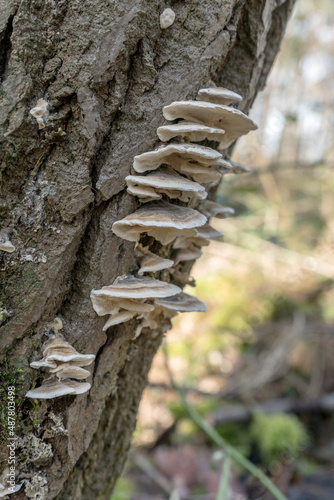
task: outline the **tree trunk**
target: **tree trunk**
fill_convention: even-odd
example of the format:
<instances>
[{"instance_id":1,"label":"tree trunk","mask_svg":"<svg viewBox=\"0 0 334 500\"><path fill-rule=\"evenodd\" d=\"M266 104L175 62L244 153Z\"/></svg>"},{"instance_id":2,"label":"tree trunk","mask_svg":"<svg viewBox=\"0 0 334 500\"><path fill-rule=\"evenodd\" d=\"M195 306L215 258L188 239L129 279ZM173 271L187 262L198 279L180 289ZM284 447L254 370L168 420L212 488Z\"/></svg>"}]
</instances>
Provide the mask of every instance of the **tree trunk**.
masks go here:
<instances>
[{"instance_id":1,"label":"tree trunk","mask_svg":"<svg viewBox=\"0 0 334 500\"><path fill-rule=\"evenodd\" d=\"M96 316L90 301L90 291L108 284L131 269L134 257L134 245L118 238L111 231L112 223L134 211L137 201L126 192L124 178L129 174L134 156L158 146L156 128L163 123L162 107L176 100L194 99L199 88L215 83L240 93L245 97L239 108L247 112L257 93L262 89L278 49L294 0L215 0L171 1L177 18L171 27L161 31L158 17L166 6L162 1L127 0L0 0L2 16L0 21L1 125L1 230L5 231L16 248L15 252L0 254L1 371L2 469L7 461L6 401L7 387L15 385L17 394L16 423L18 442L16 471L23 488L9 498L109 500L113 487L122 470L135 425L137 409L152 359L161 341L162 333L146 333L132 341L136 324L134 320L101 332L105 319ZM24 395L42 375L28 364L41 358L41 347L55 315L63 318L65 338L81 352L96 354L90 393L75 397L67 396L47 401L25 399ZM50 104L46 128L40 129L29 112L41 97Z\"/></svg>"}]
</instances>

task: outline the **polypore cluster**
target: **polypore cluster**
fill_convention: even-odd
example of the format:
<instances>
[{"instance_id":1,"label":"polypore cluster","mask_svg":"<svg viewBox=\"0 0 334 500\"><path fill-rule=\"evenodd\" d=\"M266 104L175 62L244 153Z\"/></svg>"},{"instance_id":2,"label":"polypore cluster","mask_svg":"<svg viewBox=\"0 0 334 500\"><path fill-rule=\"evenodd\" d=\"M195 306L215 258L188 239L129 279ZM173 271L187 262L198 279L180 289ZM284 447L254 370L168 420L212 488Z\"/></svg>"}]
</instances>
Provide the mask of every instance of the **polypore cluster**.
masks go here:
<instances>
[{"instance_id":1,"label":"polypore cluster","mask_svg":"<svg viewBox=\"0 0 334 500\"><path fill-rule=\"evenodd\" d=\"M35 369L40 369L46 371L50 376L45 380L41 386L27 392L26 397L38 399L49 399L70 394L76 395L84 393L90 389L91 385L86 382L78 382L78 380L83 380L90 376L90 372L84 368L92 363L96 356L92 354L85 355L78 352L75 348L65 341L62 335L58 333L47 341L44 347L42 359L31 363L30 366Z\"/></svg>"},{"instance_id":2,"label":"polypore cluster","mask_svg":"<svg viewBox=\"0 0 334 500\"><path fill-rule=\"evenodd\" d=\"M163 115L168 121L178 120L177 123L162 126L157 129L158 138L163 142L174 141L134 157L133 166L134 172L126 177L127 191L138 199L140 205L137 210L113 224L112 230L119 237L136 243L135 251L137 270L134 274L117 278L112 285L104 286L99 290L92 290L91 297L94 309L99 316L110 315L102 330L106 330L111 326L136 318L142 320L136 331L136 337L144 327L157 328L157 318L163 310L163 316L170 317L180 312L193 311L206 311L206 306L201 301L183 292L175 285L143 275L163 271L164 276L170 275L183 284L181 262L194 260L201 256L201 247L209 244L209 239L222 237L221 233L210 226L209 222L212 217L224 218L233 213L232 209L206 199L211 186L217 185L225 173L239 173L247 171L247 167L231 163L217 150L192 142L211 141L220 142L220 149L226 149L236 138L258 128L250 118L230 105L242 99L240 95L223 88L200 89L197 101L177 101L163 108ZM172 254L172 260L161 255L169 244L168 255Z\"/></svg>"}]
</instances>

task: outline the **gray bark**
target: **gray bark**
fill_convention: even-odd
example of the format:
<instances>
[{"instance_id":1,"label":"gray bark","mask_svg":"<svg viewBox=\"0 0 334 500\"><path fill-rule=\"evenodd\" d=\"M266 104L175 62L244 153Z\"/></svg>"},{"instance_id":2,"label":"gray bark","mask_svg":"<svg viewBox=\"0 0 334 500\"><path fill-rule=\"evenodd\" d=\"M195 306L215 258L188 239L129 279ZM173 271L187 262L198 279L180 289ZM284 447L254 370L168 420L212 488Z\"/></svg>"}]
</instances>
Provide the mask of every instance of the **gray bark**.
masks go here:
<instances>
[{"instance_id":1,"label":"gray bark","mask_svg":"<svg viewBox=\"0 0 334 500\"><path fill-rule=\"evenodd\" d=\"M1 332L2 388L15 382L18 396L17 429L21 445L18 455L19 481L26 480L25 486L10 498L85 499L108 500L125 461L136 419L136 413L152 359L161 341L162 334L146 332L135 341L131 340L137 322L131 321L102 333L103 318L96 317L89 298L91 290L111 283L118 276L127 273L133 264L133 244L119 239L111 231L112 223L135 210L136 200L126 193L124 177L129 174L134 156L158 146L156 128L163 123L162 107L175 100L195 98L198 89L213 82L241 93L245 99L239 108L247 112L257 93L262 89L278 49L294 0L213 0L173 1L168 5L161 1L127 0L0 0L2 16L0 21L1 125L1 229L5 229L17 250L11 254L1 252L0 301L3 312ZM29 367L30 361L41 358L41 347L50 322L58 315L63 318L65 338L81 352L96 354L91 391L77 398L69 396L35 404L23 396L41 374ZM40 130L28 111L35 106L38 98L45 98L50 105L50 118L45 129ZM159 15L167 5L176 12L175 24L166 30L160 30ZM6 462L7 449L5 437L1 445L2 465ZM62 420L67 433L54 424L53 415ZM67 135L57 134L60 127ZM6 410L2 407L2 424Z\"/></svg>"}]
</instances>

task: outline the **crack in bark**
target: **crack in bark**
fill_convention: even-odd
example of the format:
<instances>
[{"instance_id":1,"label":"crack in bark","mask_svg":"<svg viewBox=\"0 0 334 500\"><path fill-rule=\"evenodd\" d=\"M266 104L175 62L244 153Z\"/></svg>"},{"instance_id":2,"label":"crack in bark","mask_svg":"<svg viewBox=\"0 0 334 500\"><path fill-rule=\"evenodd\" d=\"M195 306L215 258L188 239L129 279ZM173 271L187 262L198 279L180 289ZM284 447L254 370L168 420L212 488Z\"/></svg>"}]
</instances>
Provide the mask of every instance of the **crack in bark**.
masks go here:
<instances>
[{"instance_id":1,"label":"crack in bark","mask_svg":"<svg viewBox=\"0 0 334 500\"><path fill-rule=\"evenodd\" d=\"M11 46L11 37L13 30L13 23L18 9L16 9L14 13L9 17L5 31L0 44L0 81L5 73L7 64L10 56Z\"/></svg>"}]
</instances>

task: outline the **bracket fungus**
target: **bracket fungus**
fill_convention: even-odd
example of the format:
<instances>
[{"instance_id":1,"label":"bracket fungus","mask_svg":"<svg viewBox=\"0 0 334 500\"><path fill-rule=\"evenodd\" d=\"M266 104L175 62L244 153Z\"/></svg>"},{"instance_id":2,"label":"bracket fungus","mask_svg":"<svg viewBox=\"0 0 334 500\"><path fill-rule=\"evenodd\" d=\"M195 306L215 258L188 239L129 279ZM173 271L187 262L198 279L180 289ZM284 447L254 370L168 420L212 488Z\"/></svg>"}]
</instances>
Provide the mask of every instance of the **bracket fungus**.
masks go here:
<instances>
[{"instance_id":1,"label":"bracket fungus","mask_svg":"<svg viewBox=\"0 0 334 500\"><path fill-rule=\"evenodd\" d=\"M199 228L196 232L196 237L208 239L212 239L219 238L223 236L223 233L220 232L215 229L208 223Z\"/></svg>"},{"instance_id":2,"label":"bracket fungus","mask_svg":"<svg viewBox=\"0 0 334 500\"><path fill-rule=\"evenodd\" d=\"M140 267L138 274L142 275L145 273L152 273L160 271L172 267L174 263L173 260L163 258L151 252L146 248L144 248L138 245L136 249L137 258L137 262Z\"/></svg>"},{"instance_id":3,"label":"bracket fungus","mask_svg":"<svg viewBox=\"0 0 334 500\"><path fill-rule=\"evenodd\" d=\"M192 296L183 292L180 293L180 294L162 299L156 301L158 305L163 307L169 309L180 312L207 312L207 307L203 302Z\"/></svg>"},{"instance_id":4,"label":"bracket fungus","mask_svg":"<svg viewBox=\"0 0 334 500\"><path fill-rule=\"evenodd\" d=\"M180 288L175 285L162 281L147 277L137 277L128 275L117 278L112 285L103 287L99 290L92 290L91 294L91 298L94 310L100 316L110 314L110 317L103 329L104 330L113 325L125 322L139 315L144 315L154 310L154 304L145 302L156 298L161 298L180 293Z\"/></svg>"},{"instance_id":5,"label":"bracket fungus","mask_svg":"<svg viewBox=\"0 0 334 500\"><path fill-rule=\"evenodd\" d=\"M180 173L188 177L201 184L218 183L221 178L221 173L213 168L207 167L194 163L188 162L190 163L184 163L180 165L173 165L173 168Z\"/></svg>"},{"instance_id":6,"label":"bracket fungus","mask_svg":"<svg viewBox=\"0 0 334 500\"><path fill-rule=\"evenodd\" d=\"M172 242L179 235L186 235L190 236L195 234L195 228L202 226L208 221L204 215L193 209L176 205L162 201L149 202L134 212L123 219L114 223L112 227L113 232L119 237L129 241L138 241L141 235L145 233L153 237L164 245Z\"/></svg>"},{"instance_id":7,"label":"bracket fungus","mask_svg":"<svg viewBox=\"0 0 334 500\"><path fill-rule=\"evenodd\" d=\"M77 382L73 380L68 380L60 381L55 379L53 380L49 380L41 386L37 388L31 390L27 392L26 397L36 399L51 399L67 395L77 395L82 394L86 392L90 389L91 385L88 383L83 383Z\"/></svg>"},{"instance_id":8,"label":"bracket fungus","mask_svg":"<svg viewBox=\"0 0 334 500\"><path fill-rule=\"evenodd\" d=\"M46 379L41 386L27 392L26 397L40 399L47 399L68 394L80 394L90 389L90 383L79 383L70 379L76 379L81 380L90 376L90 372L81 367L87 366L94 361L96 355L90 354L81 354L72 346L59 334L57 336L50 339L45 345L43 352L43 358L39 361L31 362L30 367L37 369L45 369L52 375L50 379Z\"/></svg>"},{"instance_id":9,"label":"bracket fungus","mask_svg":"<svg viewBox=\"0 0 334 500\"><path fill-rule=\"evenodd\" d=\"M198 100L205 101L217 104L225 105L229 105L233 103L242 101L242 96L237 93L221 87L214 87L210 88L200 89L198 93Z\"/></svg>"},{"instance_id":10,"label":"bracket fungus","mask_svg":"<svg viewBox=\"0 0 334 500\"><path fill-rule=\"evenodd\" d=\"M166 29L171 26L174 22L175 18L175 14L173 10L170 8L166 8L162 13L160 16L160 25L161 29Z\"/></svg>"},{"instance_id":11,"label":"bracket fungus","mask_svg":"<svg viewBox=\"0 0 334 500\"><path fill-rule=\"evenodd\" d=\"M140 201L144 202L151 201L154 199L160 199L164 194L170 198L176 198L184 202L188 202L194 197L201 199L205 199L207 194L203 186L179 175L169 167L160 167L159 169L146 175L130 175L125 178L128 187L127 189L129 193L138 197Z\"/></svg>"},{"instance_id":12,"label":"bracket fungus","mask_svg":"<svg viewBox=\"0 0 334 500\"><path fill-rule=\"evenodd\" d=\"M199 249L193 246L191 246L187 248L182 248L178 250L177 251L174 259L175 265L179 264L181 262L188 261L192 261L197 259L201 257L202 253Z\"/></svg>"},{"instance_id":13,"label":"bracket fungus","mask_svg":"<svg viewBox=\"0 0 334 500\"><path fill-rule=\"evenodd\" d=\"M232 167L231 172L235 174L249 173L250 171L249 167L246 166L235 162L231 162Z\"/></svg>"},{"instance_id":14,"label":"bracket fungus","mask_svg":"<svg viewBox=\"0 0 334 500\"><path fill-rule=\"evenodd\" d=\"M222 138L220 145L220 149L225 149L230 145L239 137L246 134L252 130L257 130L257 125L249 117L240 111L232 107L203 101L177 101L163 108L163 115L168 120L172 120L181 119L193 121L212 127L216 127L224 129L225 133Z\"/></svg>"},{"instance_id":15,"label":"bracket fungus","mask_svg":"<svg viewBox=\"0 0 334 500\"><path fill-rule=\"evenodd\" d=\"M193 144L169 144L152 151L141 154L134 157L133 167L136 172L141 173L152 170L156 170L161 164L167 164L175 168L175 164L179 166L183 164L193 163L197 163L204 166L211 166L222 157L221 153L210 148L204 146Z\"/></svg>"},{"instance_id":16,"label":"bracket fungus","mask_svg":"<svg viewBox=\"0 0 334 500\"><path fill-rule=\"evenodd\" d=\"M166 142L175 137L180 137L186 142L191 141L198 142L202 141L206 139L213 141L221 142L225 133L225 130L218 128L211 127L198 123L184 122L180 122L176 124L162 126L157 129L157 134L159 139Z\"/></svg>"},{"instance_id":17,"label":"bracket fungus","mask_svg":"<svg viewBox=\"0 0 334 500\"><path fill-rule=\"evenodd\" d=\"M220 205L220 204L213 201L208 200L204 200L198 205L197 210L199 211L203 214L209 219L212 217L222 219L234 214L234 209L230 207Z\"/></svg>"},{"instance_id":18,"label":"bracket fungus","mask_svg":"<svg viewBox=\"0 0 334 500\"><path fill-rule=\"evenodd\" d=\"M8 240L7 241L0 243L0 250L9 253L13 253L15 250L15 248L13 244Z\"/></svg>"},{"instance_id":19,"label":"bracket fungus","mask_svg":"<svg viewBox=\"0 0 334 500\"><path fill-rule=\"evenodd\" d=\"M30 114L35 118L38 124L39 129L45 128L45 124L44 119L47 117L48 113L48 102L43 99L39 99L36 106L30 110Z\"/></svg>"}]
</instances>

